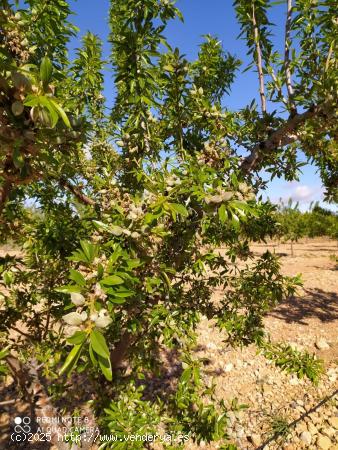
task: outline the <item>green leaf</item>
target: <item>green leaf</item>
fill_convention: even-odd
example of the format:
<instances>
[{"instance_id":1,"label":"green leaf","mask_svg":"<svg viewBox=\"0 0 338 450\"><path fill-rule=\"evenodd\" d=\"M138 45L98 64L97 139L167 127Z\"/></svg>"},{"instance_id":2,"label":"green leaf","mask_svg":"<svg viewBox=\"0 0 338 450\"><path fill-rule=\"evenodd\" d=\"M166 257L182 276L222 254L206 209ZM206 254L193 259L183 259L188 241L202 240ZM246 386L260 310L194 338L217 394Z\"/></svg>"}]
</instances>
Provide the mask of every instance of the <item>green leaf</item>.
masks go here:
<instances>
[{"instance_id":1,"label":"green leaf","mask_svg":"<svg viewBox=\"0 0 338 450\"><path fill-rule=\"evenodd\" d=\"M89 352L90 358L92 362L93 366L97 366L98 362L95 356L95 354L93 350L91 343L89 346Z\"/></svg>"},{"instance_id":2,"label":"green leaf","mask_svg":"<svg viewBox=\"0 0 338 450\"><path fill-rule=\"evenodd\" d=\"M93 223L96 228L100 230L103 230L109 232L111 231L111 227L108 225L100 221L94 220L93 219ZM121 232L122 234L122 230L121 228Z\"/></svg>"},{"instance_id":3,"label":"green leaf","mask_svg":"<svg viewBox=\"0 0 338 450\"><path fill-rule=\"evenodd\" d=\"M103 374L108 381L112 381L112 370L111 363L109 358L104 358L100 355L98 355L98 360L100 368Z\"/></svg>"},{"instance_id":4,"label":"green leaf","mask_svg":"<svg viewBox=\"0 0 338 450\"><path fill-rule=\"evenodd\" d=\"M53 68L52 64L50 60L47 56L46 56L42 58L42 59L40 67L40 78L44 85L47 85L51 79Z\"/></svg>"},{"instance_id":5,"label":"green leaf","mask_svg":"<svg viewBox=\"0 0 338 450\"><path fill-rule=\"evenodd\" d=\"M5 285L9 286L9 285L13 283L14 279L15 278L13 273L8 271L4 271L2 274L2 277L4 281Z\"/></svg>"},{"instance_id":6,"label":"green leaf","mask_svg":"<svg viewBox=\"0 0 338 450\"><path fill-rule=\"evenodd\" d=\"M82 351L83 343L81 344L75 345L69 354L64 364L60 370L59 374L61 375L65 373L69 375L74 368L80 356Z\"/></svg>"},{"instance_id":7,"label":"green leaf","mask_svg":"<svg viewBox=\"0 0 338 450\"><path fill-rule=\"evenodd\" d=\"M51 102L66 126L69 128L71 128L71 126L68 118L65 112L62 108L55 100L51 99L50 98L50 102Z\"/></svg>"},{"instance_id":8,"label":"green leaf","mask_svg":"<svg viewBox=\"0 0 338 450\"><path fill-rule=\"evenodd\" d=\"M185 206L181 204L175 203L168 203L168 207L173 211L178 214L179 214L183 217L188 217L189 213Z\"/></svg>"},{"instance_id":9,"label":"green leaf","mask_svg":"<svg viewBox=\"0 0 338 450\"><path fill-rule=\"evenodd\" d=\"M77 345L81 344L86 340L87 334L86 332L82 331L76 331L72 336L67 339L67 343L68 341L70 344Z\"/></svg>"},{"instance_id":10,"label":"green leaf","mask_svg":"<svg viewBox=\"0 0 338 450\"><path fill-rule=\"evenodd\" d=\"M9 352L10 347L9 345L7 346L3 349L0 352L0 360L5 358L5 357L9 355L10 351Z\"/></svg>"},{"instance_id":11,"label":"green leaf","mask_svg":"<svg viewBox=\"0 0 338 450\"><path fill-rule=\"evenodd\" d=\"M81 287L77 285L67 285L65 286L64 286L56 288L55 289L56 292L65 293L81 293Z\"/></svg>"},{"instance_id":12,"label":"green leaf","mask_svg":"<svg viewBox=\"0 0 338 450\"><path fill-rule=\"evenodd\" d=\"M88 263L88 261L87 257L83 251L81 250L77 250L79 251L74 251L72 254L72 256L68 257L68 260L76 262L83 262Z\"/></svg>"},{"instance_id":13,"label":"green leaf","mask_svg":"<svg viewBox=\"0 0 338 450\"><path fill-rule=\"evenodd\" d=\"M113 291L113 295L120 298L125 298L133 296L135 293L135 291L129 290L116 290L110 289L107 291Z\"/></svg>"},{"instance_id":14,"label":"green leaf","mask_svg":"<svg viewBox=\"0 0 338 450\"><path fill-rule=\"evenodd\" d=\"M124 282L124 280L120 277L116 275L111 275L101 280L101 284L110 286L115 285L123 284Z\"/></svg>"},{"instance_id":15,"label":"green leaf","mask_svg":"<svg viewBox=\"0 0 338 450\"><path fill-rule=\"evenodd\" d=\"M26 106L32 106L30 107L36 106L40 104L39 97L38 95L32 94L28 94L25 99L23 103Z\"/></svg>"},{"instance_id":16,"label":"green leaf","mask_svg":"<svg viewBox=\"0 0 338 450\"><path fill-rule=\"evenodd\" d=\"M102 356L103 358L110 359L110 355L109 350L104 337L99 331L95 330L93 330L90 335L90 341L93 349L97 354Z\"/></svg>"},{"instance_id":17,"label":"green leaf","mask_svg":"<svg viewBox=\"0 0 338 450\"><path fill-rule=\"evenodd\" d=\"M83 287L86 285L86 281L84 277L81 273L76 270L72 269L70 269L70 274L69 278L75 282L77 284L82 287Z\"/></svg>"},{"instance_id":18,"label":"green leaf","mask_svg":"<svg viewBox=\"0 0 338 450\"><path fill-rule=\"evenodd\" d=\"M218 213L219 219L221 223L225 223L227 219L227 215L226 208L224 204L222 204L218 209Z\"/></svg>"},{"instance_id":19,"label":"green leaf","mask_svg":"<svg viewBox=\"0 0 338 450\"><path fill-rule=\"evenodd\" d=\"M136 259L132 259L127 261L127 264L129 269L133 269L141 266L142 264L142 263L138 258Z\"/></svg>"},{"instance_id":20,"label":"green leaf","mask_svg":"<svg viewBox=\"0 0 338 450\"><path fill-rule=\"evenodd\" d=\"M121 247L117 246L114 251L112 255L110 256L109 261L110 265L116 264L115 263L122 254L122 250Z\"/></svg>"},{"instance_id":21,"label":"green leaf","mask_svg":"<svg viewBox=\"0 0 338 450\"><path fill-rule=\"evenodd\" d=\"M109 296L108 301L114 304L122 304L126 302L127 301L123 298L114 297L110 297Z\"/></svg>"},{"instance_id":22,"label":"green leaf","mask_svg":"<svg viewBox=\"0 0 338 450\"><path fill-rule=\"evenodd\" d=\"M97 256L98 252L98 246L87 241L80 241L80 244L86 257L88 262L92 263L95 257Z\"/></svg>"},{"instance_id":23,"label":"green leaf","mask_svg":"<svg viewBox=\"0 0 338 450\"><path fill-rule=\"evenodd\" d=\"M191 367L187 367L183 372L180 378L180 382L183 384L185 384L190 380L192 373L192 369Z\"/></svg>"}]
</instances>

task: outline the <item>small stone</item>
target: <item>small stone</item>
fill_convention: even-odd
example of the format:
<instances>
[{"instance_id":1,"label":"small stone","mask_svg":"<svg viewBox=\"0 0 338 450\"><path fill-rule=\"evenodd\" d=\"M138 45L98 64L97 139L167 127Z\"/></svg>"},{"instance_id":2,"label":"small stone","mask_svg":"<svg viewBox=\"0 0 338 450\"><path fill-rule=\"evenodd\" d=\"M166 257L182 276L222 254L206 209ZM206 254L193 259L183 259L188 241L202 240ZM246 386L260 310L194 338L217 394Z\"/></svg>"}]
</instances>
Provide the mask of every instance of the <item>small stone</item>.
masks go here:
<instances>
[{"instance_id":1,"label":"small stone","mask_svg":"<svg viewBox=\"0 0 338 450\"><path fill-rule=\"evenodd\" d=\"M307 427L308 427L308 431L312 434L310 435L317 435L318 433L318 431L316 427L310 422Z\"/></svg>"},{"instance_id":2,"label":"small stone","mask_svg":"<svg viewBox=\"0 0 338 450\"><path fill-rule=\"evenodd\" d=\"M229 363L225 365L224 368L224 372L230 372L233 368L234 367L232 363Z\"/></svg>"},{"instance_id":3,"label":"small stone","mask_svg":"<svg viewBox=\"0 0 338 450\"><path fill-rule=\"evenodd\" d=\"M317 348L317 349L321 350L325 350L330 348L329 344L327 343L325 339L321 338L316 341L315 345Z\"/></svg>"},{"instance_id":4,"label":"small stone","mask_svg":"<svg viewBox=\"0 0 338 450\"><path fill-rule=\"evenodd\" d=\"M301 422L297 425L296 429L299 433L303 433L304 432L308 433L306 423L302 422Z\"/></svg>"},{"instance_id":5,"label":"small stone","mask_svg":"<svg viewBox=\"0 0 338 450\"><path fill-rule=\"evenodd\" d=\"M335 433L335 430L332 428L322 428L321 431L321 433L329 437L333 437Z\"/></svg>"},{"instance_id":6,"label":"small stone","mask_svg":"<svg viewBox=\"0 0 338 450\"><path fill-rule=\"evenodd\" d=\"M337 430L338 430L338 417L332 417L328 419L329 424L334 428Z\"/></svg>"},{"instance_id":7,"label":"small stone","mask_svg":"<svg viewBox=\"0 0 338 450\"><path fill-rule=\"evenodd\" d=\"M324 450L329 450L332 445L332 443L330 439L326 436L320 435L317 440L317 444L319 449Z\"/></svg>"},{"instance_id":8,"label":"small stone","mask_svg":"<svg viewBox=\"0 0 338 450\"><path fill-rule=\"evenodd\" d=\"M253 443L256 447L259 447L260 446L262 442L261 437L257 434L253 434L249 436L248 435L248 440Z\"/></svg>"},{"instance_id":9,"label":"small stone","mask_svg":"<svg viewBox=\"0 0 338 450\"><path fill-rule=\"evenodd\" d=\"M303 431L300 436L300 440L305 443L305 444L310 445L312 440L312 436L311 436L310 432L306 431Z\"/></svg>"},{"instance_id":10,"label":"small stone","mask_svg":"<svg viewBox=\"0 0 338 450\"><path fill-rule=\"evenodd\" d=\"M327 374L330 382L332 383L336 382L337 378L337 372L335 368L330 368L329 370L328 368Z\"/></svg>"},{"instance_id":11,"label":"small stone","mask_svg":"<svg viewBox=\"0 0 338 450\"><path fill-rule=\"evenodd\" d=\"M312 420L313 423L316 424L320 423L321 421L320 417L319 417L318 413L310 413L310 415L309 415Z\"/></svg>"},{"instance_id":12,"label":"small stone","mask_svg":"<svg viewBox=\"0 0 338 450\"><path fill-rule=\"evenodd\" d=\"M289 384L293 386L299 385L300 383L298 378L294 376L292 376L289 381Z\"/></svg>"}]
</instances>

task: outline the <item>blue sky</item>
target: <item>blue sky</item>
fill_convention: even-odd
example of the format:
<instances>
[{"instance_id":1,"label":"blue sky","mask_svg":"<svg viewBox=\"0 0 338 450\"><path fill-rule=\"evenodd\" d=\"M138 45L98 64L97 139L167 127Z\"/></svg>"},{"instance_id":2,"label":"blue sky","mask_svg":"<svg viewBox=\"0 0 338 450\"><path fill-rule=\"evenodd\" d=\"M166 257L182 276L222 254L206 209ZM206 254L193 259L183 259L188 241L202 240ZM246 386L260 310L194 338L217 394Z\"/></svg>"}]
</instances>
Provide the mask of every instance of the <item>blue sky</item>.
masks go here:
<instances>
[{"instance_id":1,"label":"blue sky","mask_svg":"<svg viewBox=\"0 0 338 450\"><path fill-rule=\"evenodd\" d=\"M239 30L231 0L178 0L177 5L184 15L184 24L177 20L170 23L165 33L171 45L176 46L190 59L194 59L198 51L198 44L203 40L202 35L207 34L216 35L222 42L224 49L234 54L244 62L243 69L247 61L245 41L238 39ZM298 182L287 182L282 179L271 182L269 188L263 195L268 196L273 201L277 201L280 197L286 200L290 197L300 202L301 209L307 209L311 201L323 201L323 190L320 179L314 167L305 166ZM109 33L108 20L109 0L80 0L69 2L75 14L73 21L80 29L80 36L88 30L100 36L104 43L104 57L108 57L110 49L107 39ZM256 72L247 72L239 73L229 96L225 98L224 103L231 109L240 109L249 103L254 98L258 99L258 85ZM271 12L271 21L276 25L274 29L274 40L278 48L282 48L283 41L285 10L285 5L276 5ZM105 96L112 99L114 94L113 73L106 73ZM73 40L71 44L71 51L79 45L78 40ZM324 205L332 209L334 206Z\"/></svg>"}]
</instances>

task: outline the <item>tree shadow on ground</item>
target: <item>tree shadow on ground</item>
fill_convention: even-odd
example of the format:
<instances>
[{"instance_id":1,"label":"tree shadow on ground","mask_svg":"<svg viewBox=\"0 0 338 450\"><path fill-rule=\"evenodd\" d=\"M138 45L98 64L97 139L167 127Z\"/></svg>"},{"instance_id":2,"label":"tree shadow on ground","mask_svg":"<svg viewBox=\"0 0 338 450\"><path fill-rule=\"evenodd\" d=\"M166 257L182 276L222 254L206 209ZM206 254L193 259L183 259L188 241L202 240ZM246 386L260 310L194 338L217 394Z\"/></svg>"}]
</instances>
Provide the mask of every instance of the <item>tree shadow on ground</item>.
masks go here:
<instances>
[{"instance_id":1,"label":"tree shadow on ground","mask_svg":"<svg viewBox=\"0 0 338 450\"><path fill-rule=\"evenodd\" d=\"M282 303L269 314L271 316L283 320L288 323L296 322L296 323L308 326L307 319L316 318L323 322L330 322L338 320L338 294L334 292L329 292L318 289L305 289L306 296L300 297L291 297Z\"/></svg>"}]
</instances>

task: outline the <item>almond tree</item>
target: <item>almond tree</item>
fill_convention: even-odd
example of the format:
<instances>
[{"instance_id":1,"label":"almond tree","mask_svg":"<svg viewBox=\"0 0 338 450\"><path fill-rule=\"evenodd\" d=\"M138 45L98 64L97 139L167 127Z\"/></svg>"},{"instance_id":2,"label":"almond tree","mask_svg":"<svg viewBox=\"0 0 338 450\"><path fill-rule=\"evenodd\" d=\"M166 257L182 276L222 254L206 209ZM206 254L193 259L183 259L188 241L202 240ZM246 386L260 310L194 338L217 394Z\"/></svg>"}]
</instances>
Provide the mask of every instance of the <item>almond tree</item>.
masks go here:
<instances>
[{"instance_id":1,"label":"almond tree","mask_svg":"<svg viewBox=\"0 0 338 450\"><path fill-rule=\"evenodd\" d=\"M206 386L200 372L201 363L194 355L196 328L202 316L213 319L231 345L255 345L280 367L317 381L321 363L307 353L301 354L282 343L271 342L263 326L263 319L270 309L294 292L300 278L282 277L278 260L268 251L255 260L248 246L277 232L275 207L257 195L269 182L261 174L296 179L300 167L299 152L319 168L328 199L337 198L337 79L335 2L286 1L285 54L278 54L271 39L268 13L273 4L266 0L233 2L248 47L249 65L257 71L261 109L254 101L241 111L232 111L225 105L241 64L237 57L226 52L216 37L206 35L196 61L189 61L163 37L168 20L181 20L181 13L169 0L112 0L110 10L110 61L102 61L100 38L87 32L74 60L68 59L67 44L78 31L70 22L70 8L65 0L28 0L23 8L2 0L0 39L0 176L1 234L23 250L18 257L2 257L1 339L5 348L2 354L27 399L38 390L40 402L35 403L36 415L56 415L57 400L65 405L73 393L85 391L100 428L121 437L120 448L130 448L124 439L127 434L154 434L159 430L170 430L176 440L165 444L171 448L182 448L187 437L197 441L225 440L226 405L215 398L213 386ZM114 69L116 96L113 108L109 110L102 92L106 67ZM211 299L215 287L225 292L217 303ZM134 448L151 448L151 443L133 442ZM64 445L54 433L50 438L61 449ZM222 246L226 250L221 254L214 249Z\"/></svg>"}]
</instances>

